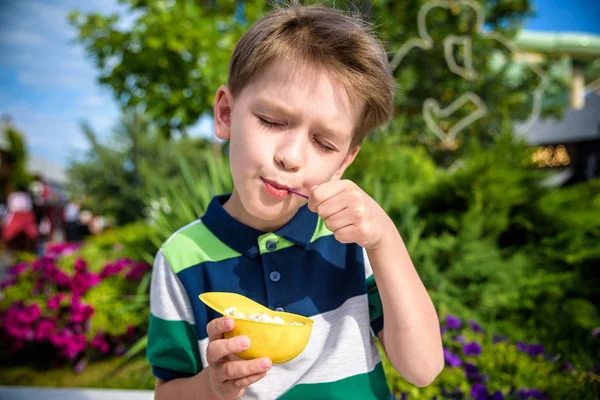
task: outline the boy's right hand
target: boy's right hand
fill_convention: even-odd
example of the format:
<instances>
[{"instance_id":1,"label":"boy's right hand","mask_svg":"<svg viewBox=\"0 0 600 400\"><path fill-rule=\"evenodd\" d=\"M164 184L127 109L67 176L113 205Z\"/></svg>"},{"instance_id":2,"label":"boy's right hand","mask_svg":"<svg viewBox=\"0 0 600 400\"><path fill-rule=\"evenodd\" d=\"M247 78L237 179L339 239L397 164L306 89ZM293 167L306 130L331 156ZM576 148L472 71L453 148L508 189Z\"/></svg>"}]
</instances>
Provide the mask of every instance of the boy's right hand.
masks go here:
<instances>
[{"instance_id":1,"label":"boy's right hand","mask_svg":"<svg viewBox=\"0 0 600 400\"><path fill-rule=\"evenodd\" d=\"M207 326L209 341L207 349L207 358L211 388L216 397L223 400L238 399L243 395L245 388L265 377L272 364L271 360L266 357L249 360L242 360L234 355L250 347L250 339L246 336L238 336L227 339L224 338L224 333L232 330L235 322L232 318L222 317L213 319Z\"/></svg>"}]
</instances>

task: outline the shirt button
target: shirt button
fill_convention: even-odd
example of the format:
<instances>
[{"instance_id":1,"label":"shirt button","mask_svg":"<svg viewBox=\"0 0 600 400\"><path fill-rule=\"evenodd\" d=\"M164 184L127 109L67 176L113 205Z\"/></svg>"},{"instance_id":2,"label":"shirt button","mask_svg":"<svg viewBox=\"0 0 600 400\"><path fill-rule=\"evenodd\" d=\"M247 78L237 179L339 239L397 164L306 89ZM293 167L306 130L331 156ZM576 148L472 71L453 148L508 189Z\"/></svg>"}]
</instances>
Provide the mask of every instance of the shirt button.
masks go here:
<instances>
[{"instance_id":1,"label":"shirt button","mask_svg":"<svg viewBox=\"0 0 600 400\"><path fill-rule=\"evenodd\" d=\"M279 306L275 308L275 311L280 312L284 312L285 310L283 307Z\"/></svg>"},{"instance_id":2,"label":"shirt button","mask_svg":"<svg viewBox=\"0 0 600 400\"><path fill-rule=\"evenodd\" d=\"M274 251L275 250L277 246L277 242L273 240L269 240L268 242L267 240L266 246L267 250L272 251Z\"/></svg>"},{"instance_id":3,"label":"shirt button","mask_svg":"<svg viewBox=\"0 0 600 400\"><path fill-rule=\"evenodd\" d=\"M276 282L278 282L280 279L281 278L281 274L277 271L272 271L269 276L271 281Z\"/></svg>"}]
</instances>

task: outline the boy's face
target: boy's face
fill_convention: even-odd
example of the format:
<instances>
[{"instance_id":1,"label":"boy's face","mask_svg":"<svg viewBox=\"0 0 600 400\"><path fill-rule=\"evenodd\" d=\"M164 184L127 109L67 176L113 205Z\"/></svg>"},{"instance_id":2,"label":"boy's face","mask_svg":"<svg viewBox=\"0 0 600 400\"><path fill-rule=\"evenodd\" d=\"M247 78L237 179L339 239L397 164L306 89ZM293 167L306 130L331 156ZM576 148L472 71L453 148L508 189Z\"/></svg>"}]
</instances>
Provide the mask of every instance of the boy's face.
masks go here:
<instances>
[{"instance_id":1,"label":"boy's face","mask_svg":"<svg viewBox=\"0 0 600 400\"><path fill-rule=\"evenodd\" d=\"M288 192L287 187L308 195L312 186L340 178L347 167L355 158L359 148L350 148L353 133L364 105L351 102L343 86L332 80L325 71L303 68L295 69L293 64L275 61L254 77L235 99L227 87L223 85L217 92L215 103L215 133L221 139L230 141L230 163L234 186L233 194L224 207L233 217L250 226L265 231L274 230L289 221L306 200Z\"/></svg>"}]
</instances>

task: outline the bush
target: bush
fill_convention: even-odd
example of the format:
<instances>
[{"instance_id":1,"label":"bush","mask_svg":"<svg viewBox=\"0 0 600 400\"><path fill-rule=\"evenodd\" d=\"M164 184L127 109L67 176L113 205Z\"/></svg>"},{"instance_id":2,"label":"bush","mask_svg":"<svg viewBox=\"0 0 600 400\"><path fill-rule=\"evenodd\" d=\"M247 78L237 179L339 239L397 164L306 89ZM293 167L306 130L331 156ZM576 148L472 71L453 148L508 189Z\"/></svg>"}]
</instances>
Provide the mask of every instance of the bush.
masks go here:
<instances>
[{"instance_id":1,"label":"bush","mask_svg":"<svg viewBox=\"0 0 600 400\"><path fill-rule=\"evenodd\" d=\"M138 228L128 227L90 242L80 249L79 245L63 244L49 246L43 256L30 263L22 263L12 267L0 285L0 332L3 354L13 357L18 351L21 359L44 363L58 359L71 363L81 371L89 359L98 359L111 353L123 354L131 343L146 331L149 316L148 295L150 264L129 258L118 258L119 251L128 252L125 248L115 251L115 258L102 264L100 260L108 259L109 250L105 249L111 237L126 238ZM84 255L99 256L88 264Z\"/></svg>"},{"instance_id":2,"label":"bush","mask_svg":"<svg viewBox=\"0 0 600 400\"><path fill-rule=\"evenodd\" d=\"M438 308L475 318L489 324L497 332L521 340L541 342L557 353L568 354L574 364L587 369L597 361L595 355L600 354L600 343L591 337L590 330L600 325L598 279L595 270L600 260L600 180L564 188L552 188L542 185L545 173L528 168L525 147L503 136L491 150L474 146L457 168L439 173L435 181L414 192L412 213L402 213L398 225L416 226L420 229L403 230L402 234L409 247L412 260ZM581 199L585 199L586 208L581 207Z\"/></svg>"},{"instance_id":3,"label":"bush","mask_svg":"<svg viewBox=\"0 0 600 400\"><path fill-rule=\"evenodd\" d=\"M409 383L397 374L387 359L384 358L384 366L390 387L398 399L462 399L473 398L477 400L496 399L597 399L600 394L600 370L588 371L577 370L562 357L547 353L543 346L537 343L509 342L506 337L489 333L473 320L469 320L466 324L460 319L448 313L442 326L442 338L444 346L445 368L433 384L424 388L418 388Z\"/></svg>"}]
</instances>

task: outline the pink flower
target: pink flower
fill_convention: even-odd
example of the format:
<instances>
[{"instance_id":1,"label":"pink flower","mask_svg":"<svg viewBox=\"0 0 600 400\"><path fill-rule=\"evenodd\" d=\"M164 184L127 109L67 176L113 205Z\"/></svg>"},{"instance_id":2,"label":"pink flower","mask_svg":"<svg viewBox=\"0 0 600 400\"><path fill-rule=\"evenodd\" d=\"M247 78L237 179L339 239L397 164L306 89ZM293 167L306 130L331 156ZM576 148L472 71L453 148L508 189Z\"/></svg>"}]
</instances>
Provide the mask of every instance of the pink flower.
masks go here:
<instances>
[{"instance_id":1,"label":"pink flower","mask_svg":"<svg viewBox=\"0 0 600 400\"><path fill-rule=\"evenodd\" d=\"M73 336L73 334L71 330L67 328L62 328L57 332L55 331L51 333L49 337L50 341L54 346L58 348L62 348L68 341L70 341Z\"/></svg>"},{"instance_id":2,"label":"pink flower","mask_svg":"<svg viewBox=\"0 0 600 400\"><path fill-rule=\"evenodd\" d=\"M24 324L31 324L39 318L41 313L39 305L35 303L19 311L18 310L17 319Z\"/></svg>"},{"instance_id":3,"label":"pink flower","mask_svg":"<svg viewBox=\"0 0 600 400\"><path fill-rule=\"evenodd\" d=\"M60 306L61 302L64 298L66 294L60 293L59 293L49 299L47 303L47 308L51 310L58 309Z\"/></svg>"},{"instance_id":4,"label":"pink flower","mask_svg":"<svg viewBox=\"0 0 600 400\"><path fill-rule=\"evenodd\" d=\"M126 275L126 279L134 280L138 280L142 279L143 276L146 271L150 270L150 265L143 263L136 263L131 269L129 273Z\"/></svg>"},{"instance_id":5,"label":"pink flower","mask_svg":"<svg viewBox=\"0 0 600 400\"><path fill-rule=\"evenodd\" d=\"M81 323L89 319L93 315L94 311L92 307L81 302L79 300L77 297L74 297L71 303L70 311L71 321L75 323Z\"/></svg>"},{"instance_id":6,"label":"pink flower","mask_svg":"<svg viewBox=\"0 0 600 400\"><path fill-rule=\"evenodd\" d=\"M8 334L14 338L22 340L30 340L34 338L34 333L31 327L20 322L16 320L5 320L5 328Z\"/></svg>"},{"instance_id":7,"label":"pink flower","mask_svg":"<svg viewBox=\"0 0 600 400\"><path fill-rule=\"evenodd\" d=\"M112 263L107 263L104 267L100 274L101 278L109 277L120 273L127 265L131 263L131 260L124 258L126 259L120 259Z\"/></svg>"},{"instance_id":8,"label":"pink flower","mask_svg":"<svg viewBox=\"0 0 600 400\"><path fill-rule=\"evenodd\" d=\"M84 358L83 358L75 365L74 370L78 375L84 371L87 364L87 360Z\"/></svg>"},{"instance_id":9,"label":"pink flower","mask_svg":"<svg viewBox=\"0 0 600 400\"><path fill-rule=\"evenodd\" d=\"M35 335L35 339L38 341L42 341L48 338L53 331L57 327L54 321L47 319L42 319L38 324L36 328Z\"/></svg>"},{"instance_id":10,"label":"pink flower","mask_svg":"<svg viewBox=\"0 0 600 400\"><path fill-rule=\"evenodd\" d=\"M49 275L49 278L53 281L59 286L65 287L69 286L71 280L68 274L58 268L54 267L51 271Z\"/></svg>"},{"instance_id":11,"label":"pink flower","mask_svg":"<svg viewBox=\"0 0 600 400\"><path fill-rule=\"evenodd\" d=\"M107 336L100 332L92 339L91 344L92 347L97 349L103 354L107 354L109 351L109 347L110 347L106 337Z\"/></svg>"},{"instance_id":12,"label":"pink flower","mask_svg":"<svg viewBox=\"0 0 600 400\"><path fill-rule=\"evenodd\" d=\"M91 287L97 285L100 281L100 277L96 274L84 272L77 272L71 283L71 291L75 294L83 294Z\"/></svg>"},{"instance_id":13,"label":"pink flower","mask_svg":"<svg viewBox=\"0 0 600 400\"><path fill-rule=\"evenodd\" d=\"M16 283L16 279L13 275L12 277L9 277L4 280L0 282L0 289L4 289L15 284Z\"/></svg>"},{"instance_id":14,"label":"pink flower","mask_svg":"<svg viewBox=\"0 0 600 400\"><path fill-rule=\"evenodd\" d=\"M11 267L8 271L9 275L14 276L16 276L20 274L26 270L27 268L27 264L25 263L21 263Z\"/></svg>"},{"instance_id":15,"label":"pink flower","mask_svg":"<svg viewBox=\"0 0 600 400\"><path fill-rule=\"evenodd\" d=\"M78 258L75 263L74 266L75 271L78 272L86 272L87 270L87 264L82 258Z\"/></svg>"},{"instance_id":16,"label":"pink flower","mask_svg":"<svg viewBox=\"0 0 600 400\"><path fill-rule=\"evenodd\" d=\"M133 325L129 325L127 328L126 335L128 339L132 339L135 335L136 327Z\"/></svg>"}]
</instances>

